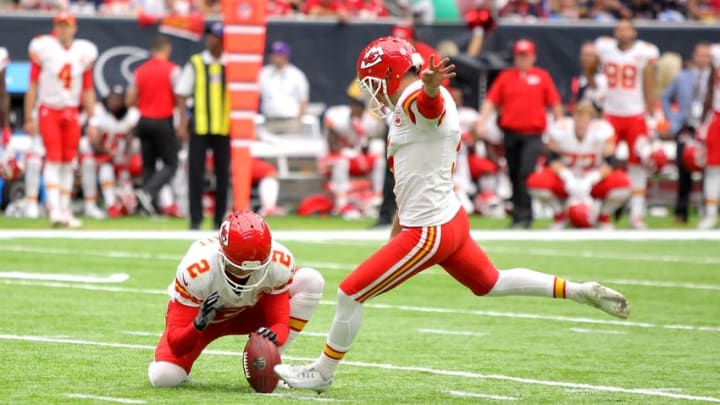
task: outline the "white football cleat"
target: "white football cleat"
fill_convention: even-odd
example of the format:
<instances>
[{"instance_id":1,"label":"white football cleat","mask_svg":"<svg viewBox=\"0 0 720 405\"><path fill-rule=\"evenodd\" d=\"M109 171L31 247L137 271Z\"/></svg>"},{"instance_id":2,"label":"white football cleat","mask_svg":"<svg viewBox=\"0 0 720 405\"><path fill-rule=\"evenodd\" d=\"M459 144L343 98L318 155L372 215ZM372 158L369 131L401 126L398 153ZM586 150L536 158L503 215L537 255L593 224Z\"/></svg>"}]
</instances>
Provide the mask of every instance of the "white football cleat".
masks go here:
<instances>
[{"instance_id":1,"label":"white football cleat","mask_svg":"<svg viewBox=\"0 0 720 405\"><path fill-rule=\"evenodd\" d=\"M646 224L643 220L642 218L638 217L634 218L631 218L630 223L632 229L639 230L644 230L648 229L647 225Z\"/></svg>"},{"instance_id":2,"label":"white football cleat","mask_svg":"<svg viewBox=\"0 0 720 405\"><path fill-rule=\"evenodd\" d=\"M626 298L618 292L602 285L596 282L586 282L581 285L581 290L576 298L576 301L582 303L598 308L611 315L624 319L628 317L630 312L630 306Z\"/></svg>"},{"instance_id":3,"label":"white football cleat","mask_svg":"<svg viewBox=\"0 0 720 405\"><path fill-rule=\"evenodd\" d=\"M66 216L64 224L65 227L73 229L81 228L82 226L82 221L78 219L74 216L71 214Z\"/></svg>"},{"instance_id":4,"label":"white football cleat","mask_svg":"<svg viewBox=\"0 0 720 405\"><path fill-rule=\"evenodd\" d=\"M703 217L699 223L698 224L697 228L700 230L709 230L715 228L715 227L717 223L717 216L712 216L708 215L704 217Z\"/></svg>"},{"instance_id":5,"label":"white football cleat","mask_svg":"<svg viewBox=\"0 0 720 405\"><path fill-rule=\"evenodd\" d=\"M320 393L327 391L330 387L332 383L332 378L328 379L324 378L314 365L298 366L293 365L279 364L274 367L275 373L291 387L298 389L305 389L314 391Z\"/></svg>"},{"instance_id":6,"label":"white football cleat","mask_svg":"<svg viewBox=\"0 0 720 405\"><path fill-rule=\"evenodd\" d=\"M51 209L49 213L49 220L52 226L55 227L61 227L65 226L66 218L64 214L58 209Z\"/></svg>"},{"instance_id":7,"label":"white football cleat","mask_svg":"<svg viewBox=\"0 0 720 405\"><path fill-rule=\"evenodd\" d=\"M28 202L24 214L26 218L35 219L39 218L40 216L40 210L39 205L36 200L31 202Z\"/></svg>"},{"instance_id":8,"label":"white football cleat","mask_svg":"<svg viewBox=\"0 0 720 405\"><path fill-rule=\"evenodd\" d=\"M106 215L104 211L99 208L96 204L86 204L84 208L84 215L90 218L97 219L105 219Z\"/></svg>"}]
</instances>

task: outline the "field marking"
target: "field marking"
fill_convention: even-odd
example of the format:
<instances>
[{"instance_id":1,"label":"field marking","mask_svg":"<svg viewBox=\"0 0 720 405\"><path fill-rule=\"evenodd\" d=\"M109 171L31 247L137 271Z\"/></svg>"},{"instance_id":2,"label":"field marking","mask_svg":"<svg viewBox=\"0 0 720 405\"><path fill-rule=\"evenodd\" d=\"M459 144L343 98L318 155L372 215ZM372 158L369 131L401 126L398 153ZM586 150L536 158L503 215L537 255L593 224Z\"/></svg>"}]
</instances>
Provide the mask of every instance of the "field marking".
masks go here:
<instances>
[{"instance_id":1,"label":"field marking","mask_svg":"<svg viewBox=\"0 0 720 405\"><path fill-rule=\"evenodd\" d=\"M336 400L332 398L327 398L315 396L316 397L304 396L295 394L285 393L270 393L266 394L262 394L260 395L272 397L286 398L296 400L310 401L321 402L336 402Z\"/></svg>"},{"instance_id":2,"label":"field marking","mask_svg":"<svg viewBox=\"0 0 720 405\"><path fill-rule=\"evenodd\" d=\"M83 283L123 283L129 279L129 275L126 273L114 273L107 276L87 276L72 274L44 273L34 273L26 272L12 271L10 272L0 272L0 279L11 279L30 280L53 281L72 282Z\"/></svg>"},{"instance_id":3,"label":"field marking","mask_svg":"<svg viewBox=\"0 0 720 405\"><path fill-rule=\"evenodd\" d=\"M517 397L497 395L477 393L467 392L463 391L449 390L445 392L453 396L469 398L478 398L494 400L501 401L514 401L518 399Z\"/></svg>"},{"instance_id":4,"label":"field marking","mask_svg":"<svg viewBox=\"0 0 720 405\"><path fill-rule=\"evenodd\" d=\"M713 332L720 332L720 326L669 325L620 320L565 316L483 310L469 310L448 308L426 307L407 305L397 305L365 303L364 307L370 309L383 309L427 313L456 314L519 319L591 324L608 325L643 328L647 329L656 328L675 330ZM122 293L135 293L167 296L167 290L144 289L95 285L52 282L37 282L26 280L0 280L0 284L49 287L54 288L65 288ZM320 300L321 305L335 306L337 302L328 300Z\"/></svg>"},{"instance_id":5,"label":"field marking","mask_svg":"<svg viewBox=\"0 0 720 405\"><path fill-rule=\"evenodd\" d=\"M578 328L569 328L569 330L576 333L599 334L623 335L628 334L624 331L614 330L600 330L596 329Z\"/></svg>"},{"instance_id":6,"label":"field marking","mask_svg":"<svg viewBox=\"0 0 720 405\"><path fill-rule=\"evenodd\" d=\"M720 264L720 258L716 257L700 257L676 255L647 255L631 253L618 253L583 251L572 251L544 248L517 249L491 246L487 247L483 246L483 249L490 253L509 253L515 255L561 257L592 259L620 260L629 261L681 263L712 265Z\"/></svg>"},{"instance_id":7,"label":"field marking","mask_svg":"<svg viewBox=\"0 0 720 405\"><path fill-rule=\"evenodd\" d=\"M720 291L720 285L692 283L688 282L674 282L662 281L646 280L624 279L609 279L605 282L623 285L644 286L650 287L673 288L707 290Z\"/></svg>"},{"instance_id":8,"label":"field marking","mask_svg":"<svg viewBox=\"0 0 720 405\"><path fill-rule=\"evenodd\" d=\"M459 331L436 329L422 328L417 330L418 332L428 334L452 335L465 336L486 336L490 334L486 332Z\"/></svg>"},{"instance_id":9,"label":"field marking","mask_svg":"<svg viewBox=\"0 0 720 405\"><path fill-rule=\"evenodd\" d=\"M144 404L148 402L144 400L129 399L125 398L121 398L102 396L93 395L87 394L73 393L71 394L65 394L64 396L69 398L84 399L99 401L103 401L120 403L127 404Z\"/></svg>"},{"instance_id":10,"label":"field marking","mask_svg":"<svg viewBox=\"0 0 720 405\"><path fill-rule=\"evenodd\" d=\"M639 389L559 381L554 381L494 374L484 374L473 372L437 369L417 366L399 366L390 364L353 361L344 361L343 364L356 367L377 368L387 370L424 373L437 375L478 379L506 381L530 385L537 385L594 391L599 392L620 393L645 396L649 396L720 403L720 398L659 391L652 389ZM0 334L0 339L5 340L24 341L44 343L73 344L78 345L133 349L150 350L155 350L155 346L91 341L71 339L57 339L39 336ZM240 357L242 352L216 350L205 350L203 354ZM285 356L287 360L310 362L316 358Z\"/></svg>"},{"instance_id":11,"label":"field marking","mask_svg":"<svg viewBox=\"0 0 720 405\"><path fill-rule=\"evenodd\" d=\"M691 230L617 230L613 232L598 232L582 230L569 230L561 231L537 230L523 231L495 230L493 231L471 231L471 236L478 241L611 241L677 241L720 240L720 231L714 230L707 231ZM3 230L0 234L0 239L89 239L163 240L184 240L191 241L214 235L213 231L128 231L122 230L108 231L56 230ZM300 242L315 241L364 241L383 242L388 240L388 232L384 230L336 230L314 231L288 231L278 230L273 232L273 236L279 240Z\"/></svg>"}]
</instances>

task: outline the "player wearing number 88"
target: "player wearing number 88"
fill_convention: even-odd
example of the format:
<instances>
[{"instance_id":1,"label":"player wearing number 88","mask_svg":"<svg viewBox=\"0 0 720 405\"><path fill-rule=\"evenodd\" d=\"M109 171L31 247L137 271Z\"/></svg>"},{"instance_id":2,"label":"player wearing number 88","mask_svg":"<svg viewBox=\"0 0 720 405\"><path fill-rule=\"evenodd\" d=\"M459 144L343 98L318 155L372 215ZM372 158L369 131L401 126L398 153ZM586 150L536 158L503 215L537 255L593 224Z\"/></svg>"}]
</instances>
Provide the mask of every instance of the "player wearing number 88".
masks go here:
<instances>
[{"instance_id":1,"label":"player wearing number 88","mask_svg":"<svg viewBox=\"0 0 720 405\"><path fill-rule=\"evenodd\" d=\"M626 141L629 150L628 165L628 172L632 182L632 196L630 202L631 225L638 230L646 227L643 221L645 206L645 193L648 167L653 167L652 150L645 115L654 112L657 98L654 93L655 89L654 69L659 52L655 45L637 39L637 33L631 20L622 20L617 23L614 33L615 38L601 37L596 40L596 49L608 81L608 88L603 107L606 118L614 128L618 141Z\"/></svg>"},{"instance_id":2,"label":"player wearing number 88","mask_svg":"<svg viewBox=\"0 0 720 405\"><path fill-rule=\"evenodd\" d=\"M33 137L38 129L46 149L46 162L43 175L45 184L50 220L52 224L64 226L79 226L79 222L71 215L70 201L74 178L72 163L77 154L80 135L80 125L78 117L78 107L81 102L89 120L93 117L95 105L95 96L92 79L92 66L97 56L97 48L90 41L74 38L77 29L75 17L69 13L61 12L55 16L53 35L42 35L32 40L29 46L29 54L31 61L30 85L25 97L25 131ZM89 126L87 135L94 135L95 129ZM37 109L37 127L33 116L34 110Z\"/></svg>"},{"instance_id":3,"label":"player wearing number 88","mask_svg":"<svg viewBox=\"0 0 720 405\"><path fill-rule=\"evenodd\" d=\"M311 317L321 297L324 281L320 273L311 268L297 268L291 252L285 247L272 239L269 228L261 217L250 211L231 213L222 224L218 236L199 240L193 243L177 268L176 276L168 288L170 298L167 309L165 330L157 346L154 359L148 370L150 383L156 387L175 387L187 380L194 362L208 344L220 337L230 335L247 335L262 328L271 331L263 335L273 340L282 354Z\"/></svg>"}]
</instances>

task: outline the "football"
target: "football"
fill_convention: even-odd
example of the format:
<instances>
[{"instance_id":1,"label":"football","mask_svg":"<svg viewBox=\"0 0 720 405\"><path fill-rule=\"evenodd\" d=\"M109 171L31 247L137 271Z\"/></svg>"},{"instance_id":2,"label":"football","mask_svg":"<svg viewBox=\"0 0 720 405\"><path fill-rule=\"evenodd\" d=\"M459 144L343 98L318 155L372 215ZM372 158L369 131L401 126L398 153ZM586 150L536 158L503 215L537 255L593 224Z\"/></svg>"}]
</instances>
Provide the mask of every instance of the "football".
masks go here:
<instances>
[{"instance_id":1,"label":"football","mask_svg":"<svg viewBox=\"0 0 720 405\"><path fill-rule=\"evenodd\" d=\"M269 393L273 392L277 385L279 380L278 376L273 372L274 366L281 363L281 358L276 346L269 340L258 334L254 331L250 336L243 351L243 366L245 376L250 386L258 393Z\"/></svg>"}]
</instances>

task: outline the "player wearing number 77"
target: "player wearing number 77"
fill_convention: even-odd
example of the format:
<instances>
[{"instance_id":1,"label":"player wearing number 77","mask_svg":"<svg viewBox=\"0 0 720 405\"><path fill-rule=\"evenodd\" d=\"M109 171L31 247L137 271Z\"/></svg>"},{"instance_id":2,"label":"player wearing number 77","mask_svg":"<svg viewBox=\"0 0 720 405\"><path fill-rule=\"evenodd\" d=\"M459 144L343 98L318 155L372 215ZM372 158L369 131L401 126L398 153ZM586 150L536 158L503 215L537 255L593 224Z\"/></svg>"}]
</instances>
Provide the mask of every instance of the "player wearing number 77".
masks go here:
<instances>
[{"instance_id":1,"label":"player wearing number 77","mask_svg":"<svg viewBox=\"0 0 720 405\"><path fill-rule=\"evenodd\" d=\"M565 298L593 306L620 318L628 317L629 307L625 298L617 292L593 282L577 283L523 268L498 271L481 248L470 236L468 218L454 192L452 174L461 140L457 109L450 94L440 83L456 75L447 58L437 61L432 57L418 80L422 60L408 41L385 36L372 42L360 54L357 65L359 83L370 95L370 109L383 115L392 114L388 140L388 163L395 176L395 192L398 209L391 233L391 240L363 262L341 282L338 291L335 317L322 353L315 362L304 366L278 365L273 369L289 386L322 392L329 389L337 366L349 349L359 330L365 302L398 286L417 273L437 264L478 296L520 295Z\"/></svg>"},{"instance_id":2,"label":"player wearing number 77","mask_svg":"<svg viewBox=\"0 0 720 405\"><path fill-rule=\"evenodd\" d=\"M269 228L261 217L250 211L240 211L229 215L222 224L218 236L199 240L193 243L178 266L175 278L168 287L170 298L167 308L165 329L157 346L153 362L149 365L148 374L150 382L154 387L176 387L188 380L193 364L208 344L225 335L247 335L256 331L279 346L281 355L308 322L321 298L324 282L320 273L311 268L296 268L294 258L288 249L272 239Z\"/></svg>"},{"instance_id":3,"label":"player wearing number 77","mask_svg":"<svg viewBox=\"0 0 720 405\"><path fill-rule=\"evenodd\" d=\"M30 136L35 136L36 131L40 132L46 151L46 161L43 174L45 185L50 222L54 225L75 227L80 226L79 221L73 217L70 204L74 175L72 163L77 154L81 130L78 109L81 101L88 120L93 117L95 105L95 95L92 78L92 67L98 53L96 46L87 40L75 39L77 29L76 20L72 14L61 12L54 17L54 30L52 35L42 35L33 39L28 47L31 61L30 85L24 99L24 124L26 133ZM88 127L88 135L94 137L97 129ZM37 108L37 127L33 114Z\"/></svg>"}]
</instances>

